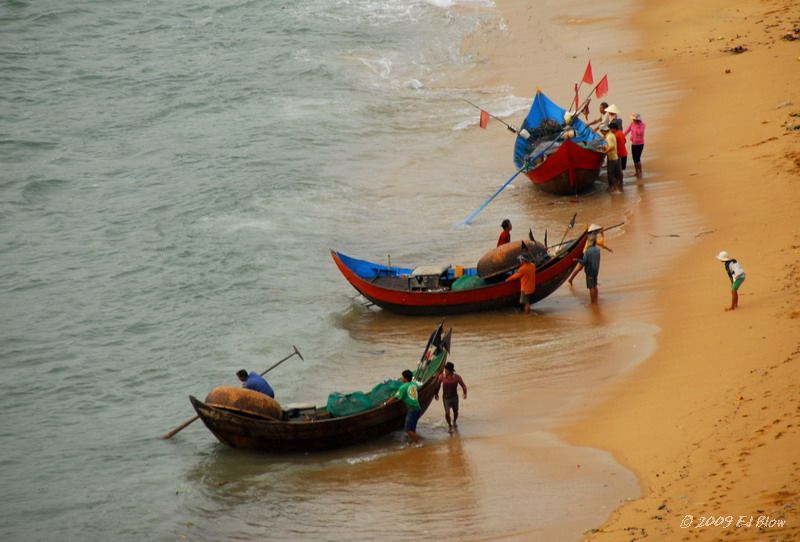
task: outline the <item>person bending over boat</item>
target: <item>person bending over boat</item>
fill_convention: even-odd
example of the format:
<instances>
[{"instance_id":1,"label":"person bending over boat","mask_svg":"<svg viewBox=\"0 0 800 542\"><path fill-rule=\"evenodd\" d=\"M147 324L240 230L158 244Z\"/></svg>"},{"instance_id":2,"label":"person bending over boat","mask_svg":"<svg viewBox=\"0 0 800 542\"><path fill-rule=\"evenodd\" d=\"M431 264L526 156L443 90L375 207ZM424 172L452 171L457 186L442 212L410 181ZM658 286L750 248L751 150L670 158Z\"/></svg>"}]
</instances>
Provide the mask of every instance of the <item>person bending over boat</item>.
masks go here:
<instances>
[{"instance_id":1,"label":"person bending over boat","mask_svg":"<svg viewBox=\"0 0 800 542\"><path fill-rule=\"evenodd\" d=\"M445 413L445 417L448 424L449 433L458 428L457 422L459 409L458 385L462 388L464 399L467 399L467 388L461 376L455 373L453 363L448 361L445 365L444 373L440 374L437 380L437 385L434 397L437 401L439 398L439 389L442 388L442 396ZM450 413L451 409L453 414L452 421Z\"/></svg>"},{"instance_id":2,"label":"person bending over boat","mask_svg":"<svg viewBox=\"0 0 800 542\"><path fill-rule=\"evenodd\" d=\"M536 285L535 283L536 267L532 260L531 256L524 252L517 257L521 263L520 267L516 272L506 279L506 282L512 281L516 279L520 279L520 304L524 307L523 309L526 314L530 314L530 307L535 289Z\"/></svg>"},{"instance_id":3,"label":"person bending over boat","mask_svg":"<svg viewBox=\"0 0 800 542\"><path fill-rule=\"evenodd\" d=\"M606 112L609 105L607 102L601 102L599 106L599 117L586 124L589 126L593 126L597 124L604 123L609 123L609 116L607 112ZM593 130L596 131L596 129Z\"/></svg>"},{"instance_id":4,"label":"person bending over boat","mask_svg":"<svg viewBox=\"0 0 800 542\"><path fill-rule=\"evenodd\" d=\"M497 244L498 247L505 244L509 243L511 240L510 233L512 229L512 225L510 220L506 218L501 223L502 230L498 239Z\"/></svg>"},{"instance_id":5,"label":"person bending over boat","mask_svg":"<svg viewBox=\"0 0 800 542\"><path fill-rule=\"evenodd\" d=\"M416 430L417 423L422 414L420 405L418 401L419 391L419 387L418 383L413 381L413 372L407 369L402 372L401 379L403 383L394 395L384 402L384 406L400 400L403 401L407 408L407 412L405 422L405 430L410 440L418 447L422 445L422 439L417 435Z\"/></svg>"},{"instance_id":6,"label":"person bending over boat","mask_svg":"<svg viewBox=\"0 0 800 542\"><path fill-rule=\"evenodd\" d=\"M255 372L248 373L245 369L242 369L237 372L237 376L242 383L243 388L248 389L262 393L274 399L274 391L266 380L262 376Z\"/></svg>"}]
</instances>

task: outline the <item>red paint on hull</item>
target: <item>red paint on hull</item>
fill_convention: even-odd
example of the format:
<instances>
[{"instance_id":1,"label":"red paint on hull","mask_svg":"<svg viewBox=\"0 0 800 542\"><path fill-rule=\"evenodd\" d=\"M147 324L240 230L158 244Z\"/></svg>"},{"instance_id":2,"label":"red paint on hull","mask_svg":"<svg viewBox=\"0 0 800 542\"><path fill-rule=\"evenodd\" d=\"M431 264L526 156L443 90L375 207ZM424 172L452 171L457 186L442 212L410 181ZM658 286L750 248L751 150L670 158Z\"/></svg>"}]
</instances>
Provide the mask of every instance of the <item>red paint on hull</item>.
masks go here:
<instances>
[{"instance_id":1,"label":"red paint on hull","mask_svg":"<svg viewBox=\"0 0 800 542\"><path fill-rule=\"evenodd\" d=\"M584 192L590 189L599 175L604 157L603 153L580 146L567 139L561 146L542 163L535 168L524 173L537 186L547 192L559 195L570 195Z\"/></svg>"},{"instance_id":2,"label":"red paint on hull","mask_svg":"<svg viewBox=\"0 0 800 542\"><path fill-rule=\"evenodd\" d=\"M332 258L343 275L360 294L380 307L393 312L410 315L443 315L473 312L517 305L519 299L520 281L501 282L469 290L434 292L402 290L386 288L360 277L343 262L335 251L331 251ZM543 266L536 276L536 289L533 302L539 301L553 292L564 282L576 264L575 259L581 257L588 233L584 230L583 234L569 251Z\"/></svg>"}]
</instances>

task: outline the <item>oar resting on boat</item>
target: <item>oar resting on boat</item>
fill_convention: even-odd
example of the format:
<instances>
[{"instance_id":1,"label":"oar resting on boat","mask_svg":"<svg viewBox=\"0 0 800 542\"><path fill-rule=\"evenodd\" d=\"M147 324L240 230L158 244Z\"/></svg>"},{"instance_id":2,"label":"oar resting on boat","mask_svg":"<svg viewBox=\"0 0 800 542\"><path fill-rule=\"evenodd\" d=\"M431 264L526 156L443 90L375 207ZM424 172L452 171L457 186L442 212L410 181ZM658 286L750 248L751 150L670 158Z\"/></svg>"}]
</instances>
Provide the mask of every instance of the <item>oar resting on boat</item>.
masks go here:
<instances>
[{"instance_id":1,"label":"oar resting on boat","mask_svg":"<svg viewBox=\"0 0 800 542\"><path fill-rule=\"evenodd\" d=\"M190 396L191 403L206 426L220 442L232 447L273 452L309 452L346 446L378 437L402 428L406 413L406 406L401 402L386 404L381 401L373 404L372 398L367 398L367 409L339 404L340 409L307 405L296 405L275 409L276 405L255 397L238 388L237 394L217 387L203 402ZM419 383L419 403L423 413L434 399L438 375L442 372L449 353L452 329L445 334L442 322L430 337L412 378ZM329 404L338 402L336 394ZM383 389L380 394L388 393L388 389Z\"/></svg>"}]
</instances>

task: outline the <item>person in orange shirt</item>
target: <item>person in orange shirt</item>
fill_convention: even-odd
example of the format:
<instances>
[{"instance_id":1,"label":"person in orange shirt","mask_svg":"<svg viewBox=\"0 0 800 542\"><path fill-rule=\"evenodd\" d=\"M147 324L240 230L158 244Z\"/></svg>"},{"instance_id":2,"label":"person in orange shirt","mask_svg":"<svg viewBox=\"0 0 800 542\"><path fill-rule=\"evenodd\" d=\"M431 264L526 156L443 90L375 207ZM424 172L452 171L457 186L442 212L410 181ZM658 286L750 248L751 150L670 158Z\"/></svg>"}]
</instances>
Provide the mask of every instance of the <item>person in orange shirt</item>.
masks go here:
<instances>
[{"instance_id":1,"label":"person in orange shirt","mask_svg":"<svg viewBox=\"0 0 800 542\"><path fill-rule=\"evenodd\" d=\"M527 253L524 252L518 257L521 263L519 268L516 272L506 279L507 282L519 279L521 284L520 299L520 304L524 306L524 313L530 314L530 307L535 290L536 284L535 285L536 267L531 258Z\"/></svg>"}]
</instances>

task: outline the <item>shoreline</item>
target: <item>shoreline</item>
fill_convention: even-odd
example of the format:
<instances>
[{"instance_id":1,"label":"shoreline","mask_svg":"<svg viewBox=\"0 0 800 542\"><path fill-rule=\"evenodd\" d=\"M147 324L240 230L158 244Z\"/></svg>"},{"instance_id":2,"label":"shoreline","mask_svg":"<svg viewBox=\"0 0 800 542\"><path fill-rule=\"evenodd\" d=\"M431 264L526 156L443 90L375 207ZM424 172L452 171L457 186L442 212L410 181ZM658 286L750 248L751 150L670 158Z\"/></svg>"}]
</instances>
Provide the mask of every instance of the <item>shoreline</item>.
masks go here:
<instances>
[{"instance_id":1,"label":"shoreline","mask_svg":"<svg viewBox=\"0 0 800 542\"><path fill-rule=\"evenodd\" d=\"M600 279L600 307L584 307L589 298L580 276L572 289L564 285L561 295L577 298L578 306L569 301L572 325L589 330L590 343L579 342L570 348L579 372L561 379L544 378L525 393L512 391L492 408L499 415L518 404L527 404L527 415L541 420L535 436L527 422L500 438L493 438L498 457L513 457L519 468L548 469L551 487L572 483L573 499L557 517L545 517L521 530L491 535L490 540L574 540L600 522L605 521L617 506L644 493L644 487L631 468L599 447L565 440L560 428L575 421L585 409L601 402L596 391L615 381L651 355L658 331L654 294L664 270L658 258L668 259L684 249L668 242L652 246L651 234L660 235L670 224L687 234L697 230L698 219L689 212L693 207L674 180L650 174L641 182L634 179L631 166L626 173L626 193L620 198L596 191L575 202L553 198L551 211L539 206L534 222L578 211L582 222L615 223L622 221L626 224L606 237L614 253L604 253ZM635 33L600 15L597 7L581 5L551 6L546 15L520 0L505 0L497 7L508 27L500 36L467 37L465 47L481 57L487 68L468 83L480 88L508 84L516 95L533 95L538 88L560 103L573 84L562 79L566 69L559 62L559 54L530 60L538 66L534 76L522 66L520 49L536 50L524 21L540 16L539 24L556 24L558 35L570 36L568 43L576 52L569 68L575 77L581 77L588 58L580 52L588 43L607 44L611 37L623 34L625 43L638 43ZM652 61L608 62L597 52L592 58L596 84L604 73L608 73L612 89L607 99L622 105L625 118L640 108L656 125L650 132L661 133L659 119L667 117L667 108L677 91ZM634 87L647 85L646 93L638 96L624 87L630 84ZM637 255L647 250L656 258L637 263ZM527 468L519 460L519 449L528 448ZM553 443L552 448L560 453L543 453L542 442ZM539 193L525 180L521 181L531 197ZM598 99L592 99L591 112L595 115ZM520 122L518 116L506 119L513 124ZM567 457L584 457L577 461L563 461ZM499 156L502 164L508 159L504 153ZM675 216L680 216L680 225L675 224ZM503 130L492 123L490 129ZM575 13L571 19L563 13ZM583 88L582 99L589 89Z\"/></svg>"},{"instance_id":2,"label":"shoreline","mask_svg":"<svg viewBox=\"0 0 800 542\"><path fill-rule=\"evenodd\" d=\"M653 539L800 539L800 471L794 450L800 449L798 383L800 379L800 290L800 235L794 219L800 198L800 133L785 129L793 123L790 113L800 110L799 44L779 39L800 21L800 6L775 1L766 6L751 2L734 7L716 0L707 3L647 4L632 22L643 29L651 54L632 56L658 62L688 93L676 104L673 116L681 119L674 137L648 137L648 146L663 146L657 157L648 159L647 145L643 162L668 177L677 179L697 204L709 225L675 261L664 262L671 271L659 285L658 303L663 309L655 354L633 370L603 389L604 400L577 422L562 429L567 441L611 451L617 461L636 472L643 496L618 508L606 523L590 531L588 540ZM730 302L726 278L714 256L723 249L740 259L748 274L736 312L722 311ZM740 55L728 52L738 45L749 49Z\"/></svg>"},{"instance_id":3,"label":"shoreline","mask_svg":"<svg viewBox=\"0 0 800 542\"><path fill-rule=\"evenodd\" d=\"M645 180L635 184L626 176L626 192L642 185L642 200L633 206L625 235L613 241L616 254L602 260L600 301L608 310L612 298L650 290L656 297L658 332L655 351L631 369L614 375L569 419L552 430L571 445L608 450L620 465L635 472L641 495L616 509L604 524L586 532L590 540L687 539L751 539L755 536L774 536L784 540L800 538L800 468L790 451L800 449L798 385L800 354L800 229L794 220L800 200L800 151L800 131L790 129L794 112L800 111L800 42L780 40L783 34L800 25L800 8L784 0L731 6L719 0L701 4L644 2L612 19L594 6L592 15L559 20L594 36L620 22L641 34L642 43L623 53L607 43L591 53L596 81L610 58L612 71L619 57L658 72L669 81L649 81L637 96L637 74L621 68L613 75L610 98L622 107L626 123L631 112L641 112L649 126L644 156ZM740 259L749 276L741 290L739 311L723 312L731 297L722 265L713 257L722 249ZM512 41L489 55L501 58L497 70L521 91L527 88L512 67L520 42L535 48L535 39L517 34L511 22ZM684 198L687 209L679 216L666 218L667 230L646 231L648 221L665 199ZM532 7L516 0L501 0L498 9L507 21L530 19ZM752 527L698 525L701 518L755 517ZM640 267L659 257L659 269L643 279ZM761 515L785 521L757 530L756 523ZM686 531L680 525L689 515L695 523ZM667 193L650 195L655 186L667 186ZM748 50L734 55L737 45ZM630 36L620 38L630 48ZM630 277L637 286L625 286Z\"/></svg>"}]
</instances>

